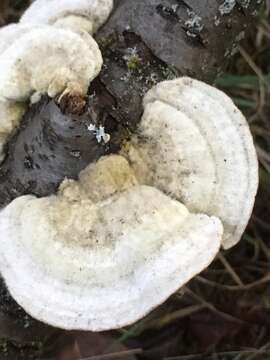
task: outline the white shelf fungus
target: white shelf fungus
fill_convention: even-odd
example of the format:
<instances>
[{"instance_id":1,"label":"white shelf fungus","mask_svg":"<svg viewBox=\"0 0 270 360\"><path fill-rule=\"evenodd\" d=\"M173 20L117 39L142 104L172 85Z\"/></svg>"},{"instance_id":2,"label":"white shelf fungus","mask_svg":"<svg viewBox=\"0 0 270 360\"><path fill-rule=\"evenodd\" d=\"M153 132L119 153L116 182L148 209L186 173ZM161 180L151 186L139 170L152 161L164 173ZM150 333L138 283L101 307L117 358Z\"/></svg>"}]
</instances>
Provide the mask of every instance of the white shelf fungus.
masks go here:
<instances>
[{"instance_id":1,"label":"white shelf fungus","mask_svg":"<svg viewBox=\"0 0 270 360\"><path fill-rule=\"evenodd\" d=\"M26 23L35 25L38 24L57 24L67 21L73 28L85 30L91 31L95 32L107 19L113 7L113 0L35 0L23 15L21 19L21 23Z\"/></svg>"},{"instance_id":2,"label":"white shelf fungus","mask_svg":"<svg viewBox=\"0 0 270 360\"><path fill-rule=\"evenodd\" d=\"M137 177L143 182L159 189L185 204L191 212L200 212L219 217L223 223L224 229L223 248L230 248L239 241L250 217L253 207L258 185L258 169L257 158L251 134L246 120L230 99L224 93L204 83L188 78L182 78L160 83L148 92L144 100L145 111L140 126L138 139L135 135L132 141L124 150L136 170Z\"/></svg>"},{"instance_id":3,"label":"white shelf fungus","mask_svg":"<svg viewBox=\"0 0 270 360\"><path fill-rule=\"evenodd\" d=\"M113 1L109 0L82 1L48 1L37 0L30 7L23 16L20 24L12 24L0 29L0 162L4 157L3 147L9 134L18 125L28 101L34 101L39 99L41 94L48 94L51 98L62 93L72 92L86 93L90 83L100 72L102 64L102 57L97 44L90 34L94 32L107 18L112 8Z\"/></svg>"},{"instance_id":4,"label":"white shelf fungus","mask_svg":"<svg viewBox=\"0 0 270 360\"><path fill-rule=\"evenodd\" d=\"M99 331L125 326L141 318L153 308L164 301L175 291L207 266L212 261L219 249L222 235L222 225L217 218L204 215L191 215L186 207L154 188L138 184L133 171L123 157L111 155L91 165L81 174L79 182L65 181L61 187L58 195L40 199L30 196L24 196L15 200L0 213L1 242L0 253L0 270L13 297L30 314L41 321L66 329L79 329Z\"/></svg>"},{"instance_id":5,"label":"white shelf fungus","mask_svg":"<svg viewBox=\"0 0 270 360\"><path fill-rule=\"evenodd\" d=\"M49 26L36 29L33 29L9 46L0 57L0 96L9 100L22 101L29 99L32 94L36 92L44 94L45 93L53 97L67 89L79 89L81 93L86 93L91 80L99 73L102 63L102 58L97 44L89 35L88 42L87 42L74 32L55 28Z\"/></svg>"},{"instance_id":6,"label":"white shelf fungus","mask_svg":"<svg viewBox=\"0 0 270 360\"><path fill-rule=\"evenodd\" d=\"M4 157L4 153L3 148L6 141L7 136L11 133L14 128L17 127L20 120L25 111L25 107L23 104L17 103L13 103L0 98L0 161L2 161Z\"/></svg>"},{"instance_id":7,"label":"white shelf fungus","mask_svg":"<svg viewBox=\"0 0 270 360\"><path fill-rule=\"evenodd\" d=\"M0 211L0 271L12 296L32 316L44 322L61 328L99 331L113 329L130 324L143 317L211 263L222 245L227 249L238 242L250 217L258 184L257 161L253 143L246 120L228 97L214 88L188 77L160 83L147 93L144 100L144 113L138 131L122 149L121 154L105 156L82 171L78 181L64 179L57 194L39 199L33 196L21 196ZM113 0L36 0L25 13L19 25L12 25L0 30L0 157L7 137L18 124L25 108L25 102L45 93L52 97L67 91L86 93L90 82L101 71L102 59L98 46L89 34L103 24L112 9ZM91 125L85 131L94 131L98 140L106 142L110 139L104 128Z\"/></svg>"},{"instance_id":8,"label":"white shelf fungus","mask_svg":"<svg viewBox=\"0 0 270 360\"><path fill-rule=\"evenodd\" d=\"M32 29L32 26L27 24L23 25L13 24L11 24L0 28L0 57L6 49L17 40Z\"/></svg>"},{"instance_id":9,"label":"white shelf fungus","mask_svg":"<svg viewBox=\"0 0 270 360\"><path fill-rule=\"evenodd\" d=\"M7 137L18 124L26 106L26 101L30 99L33 95L42 94L47 94L52 97L57 95L64 91L86 93L91 80L97 76L102 66L102 57L97 44L90 35L81 36L74 32L48 26L44 26L36 28L22 28L26 32L16 38L17 31L22 27L18 25L13 25L15 26L2 33L2 38L0 31L1 46L4 50L0 56L0 156L2 160L4 155L2 149ZM13 37L13 42L8 47L5 39L10 41Z\"/></svg>"}]
</instances>

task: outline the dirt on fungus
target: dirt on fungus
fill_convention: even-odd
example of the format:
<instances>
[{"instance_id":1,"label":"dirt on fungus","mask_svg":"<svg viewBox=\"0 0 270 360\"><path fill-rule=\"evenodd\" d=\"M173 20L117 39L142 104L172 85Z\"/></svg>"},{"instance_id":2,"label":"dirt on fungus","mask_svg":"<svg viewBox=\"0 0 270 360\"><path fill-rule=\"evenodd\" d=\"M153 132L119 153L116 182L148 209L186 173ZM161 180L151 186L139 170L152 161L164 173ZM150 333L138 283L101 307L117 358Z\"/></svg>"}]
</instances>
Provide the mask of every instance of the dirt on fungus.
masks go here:
<instances>
[{"instance_id":1,"label":"dirt on fungus","mask_svg":"<svg viewBox=\"0 0 270 360\"><path fill-rule=\"evenodd\" d=\"M233 64L216 82L218 86L228 93L249 119L258 152L260 164L260 187L252 218L242 240L235 248L221 254L209 268L187 285L184 295L180 292L171 297L167 302L144 319L129 328L104 334L62 332L43 325L26 316L4 290L0 286L0 359L32 359L73 360L98 355L98 359L195 360L201 359L218 360L269 360L270 356L270 190L270 71L269 67L270 53L270 6L269 1L266 8L258 17L257 26L245 41ZM0 20L2 25L16 20L23 8L28 5L28 1L5 1L0 2L1 14ZM132 55L127 61L132 69L140 65ZM15 319L8 316L10 311L16 314ZM9 308L4 307L9 302ZM104 353L110 354L105 357Z\"/></svg>"}]
</instances>

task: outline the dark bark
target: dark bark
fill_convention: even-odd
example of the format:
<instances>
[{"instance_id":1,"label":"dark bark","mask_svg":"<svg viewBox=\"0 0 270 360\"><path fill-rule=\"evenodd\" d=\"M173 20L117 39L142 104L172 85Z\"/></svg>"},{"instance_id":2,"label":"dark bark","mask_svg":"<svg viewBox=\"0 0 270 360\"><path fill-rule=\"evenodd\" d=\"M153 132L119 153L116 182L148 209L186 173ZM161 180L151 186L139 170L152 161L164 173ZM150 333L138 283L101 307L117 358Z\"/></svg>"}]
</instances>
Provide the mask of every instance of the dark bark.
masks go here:
<instances>
[{"instance_id":1,"label":"dark bark","mask_svg":"<svg viewBox=\"0 0 270 360\"><path fill-rule=\"evenodd\" d=\"M223 14L220 7L224 0L115 0L115 7L110 19L98 33L96 37L101 47L104 60L104 66L98 78L91 84L85 107L81 108L81 99L74 103L74 99L66 99L58 106L56 101L45 97L37 104L30 107L25 115L20 127L11 137L6 147L7 155L0 169L0 207L6 205L13 199L24 194L32 193L42 197L55 192L59 184L65 177L76 178L81 170L104 154L117 151L121 142L136 128L142 113L142 98L146 91L159 81L182 75L187 75L210 82L224 69L238 42L252 22L258 0L251 0L249 6L245 7L247 1L239 0L234 9L227 14ZM90 123L105 126L106 131L111 134L111 141L106 144L97 142L95 135L86 129ZM0 309L16 315L16 305L3 293L0 297Z\"/></svg>"}]
</instances>

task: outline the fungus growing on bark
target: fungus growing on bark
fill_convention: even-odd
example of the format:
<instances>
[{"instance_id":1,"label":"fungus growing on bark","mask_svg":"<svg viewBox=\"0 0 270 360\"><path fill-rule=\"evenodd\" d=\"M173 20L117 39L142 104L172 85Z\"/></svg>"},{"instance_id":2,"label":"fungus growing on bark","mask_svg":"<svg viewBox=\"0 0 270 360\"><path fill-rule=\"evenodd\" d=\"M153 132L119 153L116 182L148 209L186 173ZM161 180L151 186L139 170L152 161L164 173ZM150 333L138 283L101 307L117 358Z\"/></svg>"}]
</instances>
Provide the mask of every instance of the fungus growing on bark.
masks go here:
<instances>
[{"instance_id":1,"label":"fungus growing on bark","mask_svg":"<svg viewBox=\"0 0 270 360\"><path fill-rule=\"evenodd\" d=\"M16 24L14 28L9 27L7 31L2 34L3 43L2 48L4 50L0 57L0 113L1 157L3 158L2 149L7 137L18 124L30 98L34 101L40 98L42 94L47 94L52 98L64 92L67 94L79 94L83 96L87 93L89 83L100 71L102 64L102 57L98 46L92 37L87 34L83 37L73 31L60 29L45 25L37 28L28 27L24 29L26 32L17 39L14 35L21 30L21 26ZM11 37L14 40L10 43Z\"/></svg>"},{"instance_id":2,"label":"fungus growing on bark","mask_svg":"<svg viewBox=\"0 0 270 360\"><path fill-rule=\"evenodd\" d=\"M40 320L64 329L76 329L105 330L124 326L136 321L162 302L210 263L214 258L222 242L224 247L232 246L238 241L250 216L257 187L257 162L252 140L245 119L229 99L217 90L187 77L159 84L147 93L144 101L145 110L138 132L123 148L122 155L109 155L90 165L80 174L79 181L65 180L61 185L57 195L38 199L32 196L18 197L0 213L0 227L2 235L0 250L0 270L12 295L27 312ZM222 240L223 224L226 232ZM16 256L16 267L12 265Z\"/></svg>"},{"instance_id":3,"label":"fungus growing on bark","mask_svg":"<svg viewBox=\"0 0 270 360\"><path fill-rule=\"evenodd\" d=\"M2 104L1 132L2 146L19 122L27 100L35 102L44 94L40 102L31 106L28 121L24 122L21 130L9 144L8 158L1 168L0 180L2 185L6 174L16 173L16 156L21 157L18 166L29 170L20 179L16 178L3 202L4 206L0 213L0 271L12 296L29 314L42 321L65 329L104 330L120 327L138 320L162 302L204 268L213 260L222 244L227 249L239 240L251 213L257 188L257 160L251 136L245 119L225 95L203 83L187 78L160 83L147 92L154 83L142 72L150 66L155 69L154 82L159 82L169 68L163 61L174 60L177 54L161 51L152 30L144 43L140 40L146 28L138 26L138 35L128 32L127 27L134 4L126 11L127 1L119 3L119 14L124 17L118 28L122 35L106 52L106 63L84 104L88 111L80 117L77 112L66 111L74 106L72 100L65 102L66 93L81 97L86 94L90 83L100 72L102 61L100 51L96 43L89 34L104 22L112 6L112 1L50 1L36 0L23 17L21 23L7 29L0 58L0 69L6 69L5 73L0 72L0 92ZM125 57L134 51L126 45L133 42L140 65L138 82L130 84L137 105L131 127L128 120L134 111L124 111L123 102L130 94L120 74L137 70ZM117 122L113 135L121 149L119 154L103 156L111 134L103 124ZM153 12L153 0L146 4L140 0L139 15L144 8L148 17ZM141 113L139 104L145 92L144 113L140 123L137 115ZM175 74L188 62L188 58L177 60ZM45 143L46 153L39 152L32 144L28 145L29 137L40 148ZM184 24L188 28L192 25L186 17L189 13L185 4ZM46 177L34 178L40 169L44 166ZM206 32L207 26L196 18L196 25ZM121 86L115 87L113 76L122 81ZM158 24L160 14L157 10L153 22ZM203 45L205 60L211 55ZM26 131L32 119L33 132ZM111 18L112 25L117 17L117 11ZM22 34L16 39L17 30L22 28ZM35 188L35 195L22 195L32 193L29 189ZM184 22L179 14L179 27ZM107 39L106 28L101 34ZM152 54L160 54L161 61ZM33 163L36 156L41 163ZM242 189L235 184L241 181ZM26 74L21 80L20 72ZM57 195L52 195L57 186Z\"/></svg>"},{"instance_id":4,"label":"fungus growing on bark","mask_svg":"<svg viewBox=\"0 0 270 360\"><path fill-rule=\"evenodd\" d=\"M139 136L134 136L130 144L126 146L128 157L135 168L137 176L145 183L156 187L184 203L192 212L201 212L219 217L223 223L224 229L223 248L230 248L239 241L248 222L253 208L258 185L258 170L257 157L252 138L247 121L228 96L207 84L188 78L182 78L160 83L150 90L144 99L144 105L145 111L139 126Z\"/></svg>"},{"instance_id":5,"label":"fungus growing on bark","mask_svg":"<svg viewBox=\"0 0 270 360\"><path fill-rule=\"evenodd\" d=\"M158 305L194 276L208 266L218 251L222 235L222 226L218 218L190 214L186 207L152 187L140 185L127 161L120 156L112 155L101 159L81 173L79 182L65 180L60 187L58 195L39 199L32 196L21 197L15 200L0 213L1 245L0 249L1 271L11 294L26 311L34 317L46 323L62 328L101 331L125 326L141 318Z\"/></svg>"}]
</instances>

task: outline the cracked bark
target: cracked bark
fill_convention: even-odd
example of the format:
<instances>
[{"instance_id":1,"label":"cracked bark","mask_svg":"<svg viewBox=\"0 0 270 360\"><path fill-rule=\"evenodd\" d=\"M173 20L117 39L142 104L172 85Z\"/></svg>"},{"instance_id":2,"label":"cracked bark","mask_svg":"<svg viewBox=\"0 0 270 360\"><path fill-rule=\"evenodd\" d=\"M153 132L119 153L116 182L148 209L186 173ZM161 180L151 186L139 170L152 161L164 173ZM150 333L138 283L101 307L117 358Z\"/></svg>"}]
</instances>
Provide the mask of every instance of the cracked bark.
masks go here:
<instances>
[{"instance_id":1,"label":"cracked bark","mask_svg":"<svg viewBox=\"0 0 270 360\"><path fill-rule=\"evenodd\" d=\"M102 50L104 64L101 72L90 86L85 106L77 108L77 103L69 103L75 99L66 99L59 104L56 99L50 99L44 96L39 103L29 107L18 129L10 138L6 146L6 158L0 168L0 208L6 205L16 197L29 193L44 197L55 192L60 182L66 177L76 179L81 170L101 156L118 150L122 140L128 138L129 134L137 128L142 112L142 97L157 82L183 75L191 76L212 83L227 64L237 45L251 25L258 5L258 0L251 0L249 6L244 6L247 2L239 0L233 10L226 14L221 11L222 0L115 0L114 10L109 20L95 36ZM111 134L111 140L108 144L98 143L93 132L86 130L90 123L104 126L107 132ZM18 314L15 304L6 296L0 296L0 307L7 312Z\"/></svg>"}]
</instances>

